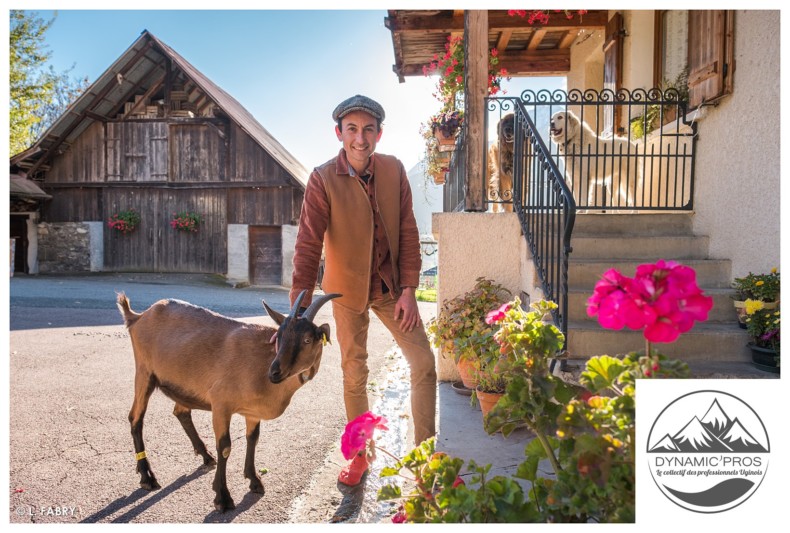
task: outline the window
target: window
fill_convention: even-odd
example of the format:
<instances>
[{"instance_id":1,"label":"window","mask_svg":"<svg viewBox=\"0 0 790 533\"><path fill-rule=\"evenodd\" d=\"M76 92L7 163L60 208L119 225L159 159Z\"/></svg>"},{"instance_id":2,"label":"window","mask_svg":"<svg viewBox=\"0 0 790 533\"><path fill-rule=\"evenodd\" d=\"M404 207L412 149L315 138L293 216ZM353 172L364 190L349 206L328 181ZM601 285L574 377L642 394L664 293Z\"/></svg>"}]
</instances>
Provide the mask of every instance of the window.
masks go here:
<instances>
[{"instance_id":1,"label":"window","mask_svg":"<svg viewBox=\"0 0 790 533\"><path fill-rule=\"evenodd\" d=\"M689 107L693 109L704 103L711 103L732 92L734 45L733 31L734 27L734 12L722 10L670 10L656 12L655 55L654 81L657 87L675 79L688 66Z\"/></svg>"}]
</instances>

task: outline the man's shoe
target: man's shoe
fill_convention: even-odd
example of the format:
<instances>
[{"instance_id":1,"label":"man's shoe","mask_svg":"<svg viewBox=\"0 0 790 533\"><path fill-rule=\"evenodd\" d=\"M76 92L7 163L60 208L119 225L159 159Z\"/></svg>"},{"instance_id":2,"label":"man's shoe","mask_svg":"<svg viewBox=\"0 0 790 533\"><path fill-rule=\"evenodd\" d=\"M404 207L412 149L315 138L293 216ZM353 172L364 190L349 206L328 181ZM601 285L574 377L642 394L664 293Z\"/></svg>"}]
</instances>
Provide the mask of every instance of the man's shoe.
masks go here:
<instances>
[{"instance_id":1,"label":"man's shoe","mask_svg":"<svg viewBox=\"0 0 790 533\"><path fill-rule=\"evenodd\" d=\"M362 451L347 465L342 468L338 477L338 481L343 484L349 486L355 486L359 484L362 478L368 472L368 463L365 451Z\"/></svg>"}]
</instances>

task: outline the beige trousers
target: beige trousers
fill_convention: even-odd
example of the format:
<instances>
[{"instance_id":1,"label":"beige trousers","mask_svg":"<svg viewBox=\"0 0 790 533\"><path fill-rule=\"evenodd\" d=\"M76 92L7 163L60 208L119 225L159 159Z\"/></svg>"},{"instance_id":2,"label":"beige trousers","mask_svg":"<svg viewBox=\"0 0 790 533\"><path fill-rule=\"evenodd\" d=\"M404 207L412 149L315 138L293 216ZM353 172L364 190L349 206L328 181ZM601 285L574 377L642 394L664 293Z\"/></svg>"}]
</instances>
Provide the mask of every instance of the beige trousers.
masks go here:
<instances>
[{"instance_id":1,"label":"beige trousers","mask_svg":"<svg viewBox=\"0 0 790 533\"><path fill-rule=\"evenodd\" d=\"M437 379L435 359L423 327L416 327L410 332L401 332L399 322L393 319L396 302L388 293L381 298L368 303L368 309L361 313L356 313L333 302L333 313L337 329L336 334L341 352L341 364L343 372L344 398L348 420L352 420L370 409L367 394L367 381L369 370L367 364L367 342L369 322L369 310L372 310L390 332L401 349L410 368L411 402L415 444L416 445L436 434L435 421Z\"/></svg>"}]
</instances>

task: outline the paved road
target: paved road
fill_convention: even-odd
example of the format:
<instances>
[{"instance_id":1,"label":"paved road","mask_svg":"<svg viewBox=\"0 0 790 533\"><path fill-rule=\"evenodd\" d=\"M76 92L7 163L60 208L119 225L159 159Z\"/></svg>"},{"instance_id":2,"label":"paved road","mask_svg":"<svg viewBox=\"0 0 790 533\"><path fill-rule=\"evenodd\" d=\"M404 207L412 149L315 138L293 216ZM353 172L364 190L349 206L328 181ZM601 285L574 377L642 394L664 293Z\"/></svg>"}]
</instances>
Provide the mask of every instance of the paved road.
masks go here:
<instances>
[{"instance_id":1,"label":"paved road","mask_svg":"<svg viewBox=\"0 0 790 533\"><path fill-rule=\"evenodd\" d=\"M238 508L222 515L213 510L212 470L205 470L172 412L173 403L158 391L152 397L145 420L144 436L151 463L163 489L151 493L140 488L127 416L132 402L134 369L131 345L115 305L115 291L125 291L135 311L142 311L160 298L179 298L244 321L272 324L262 313L261 298L277 310L288 311L287 291L281 287L232 289L216 277L199 275L103 274L72 277L59 276L13 277L10 282L10 522L19 523L135 522L140 523L261 522L269 523L338 521L359 513L359 506L369 495L342 493L334 482L339 460L338 444L344 423L338 344L326 346L319 374L295 395L286 413L277 420L262 423L256 467L269 469L262 477L267 492L263 496L251 494L242 473L245 444L243 418L236 416L231 427L233 449L228 464L228 486ZM374 317L370 334L371 402L387 397L399 414L404 408L402 380L391 372L401 365L391 337ZM195 411L194 418L200 437L214 450L210 413ZM320 311L315 322L334 325L329 304ZM435 305L423 307L424 318Z\"/></svg>"}]
</instances>

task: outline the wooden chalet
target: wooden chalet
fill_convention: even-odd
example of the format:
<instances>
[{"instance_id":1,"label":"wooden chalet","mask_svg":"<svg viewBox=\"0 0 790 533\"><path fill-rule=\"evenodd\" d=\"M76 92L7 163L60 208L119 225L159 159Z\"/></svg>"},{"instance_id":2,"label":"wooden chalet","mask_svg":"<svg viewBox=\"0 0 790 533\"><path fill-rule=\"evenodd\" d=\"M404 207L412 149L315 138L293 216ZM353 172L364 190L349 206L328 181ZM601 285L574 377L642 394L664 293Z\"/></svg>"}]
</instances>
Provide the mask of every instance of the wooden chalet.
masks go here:
<instances>
[{"instance_id":1,"label":"wooden chalet","mask_svg":"<svg viewBox=\"0 0 790 533\"><path fill-rule=\"evenodd\" d=\"M292 242L309 173L244 107L161 40L146 31L57 120L30 149L11 158L11 171L33 180L53 198L41 208L39 227L94 221L89 232L101 231L101 270L132 271L216 273L255 284L280 284L288 282L288 242ZM137 230L125 235L108 227L107 220L116 212L135 208L142 216ZM170 227L174 212L195 211L204 219L197 232L181 232ZM40 272L82 269L49 264L48 241L40 230L39 255Z\"/></svg>"}]
</instances>

